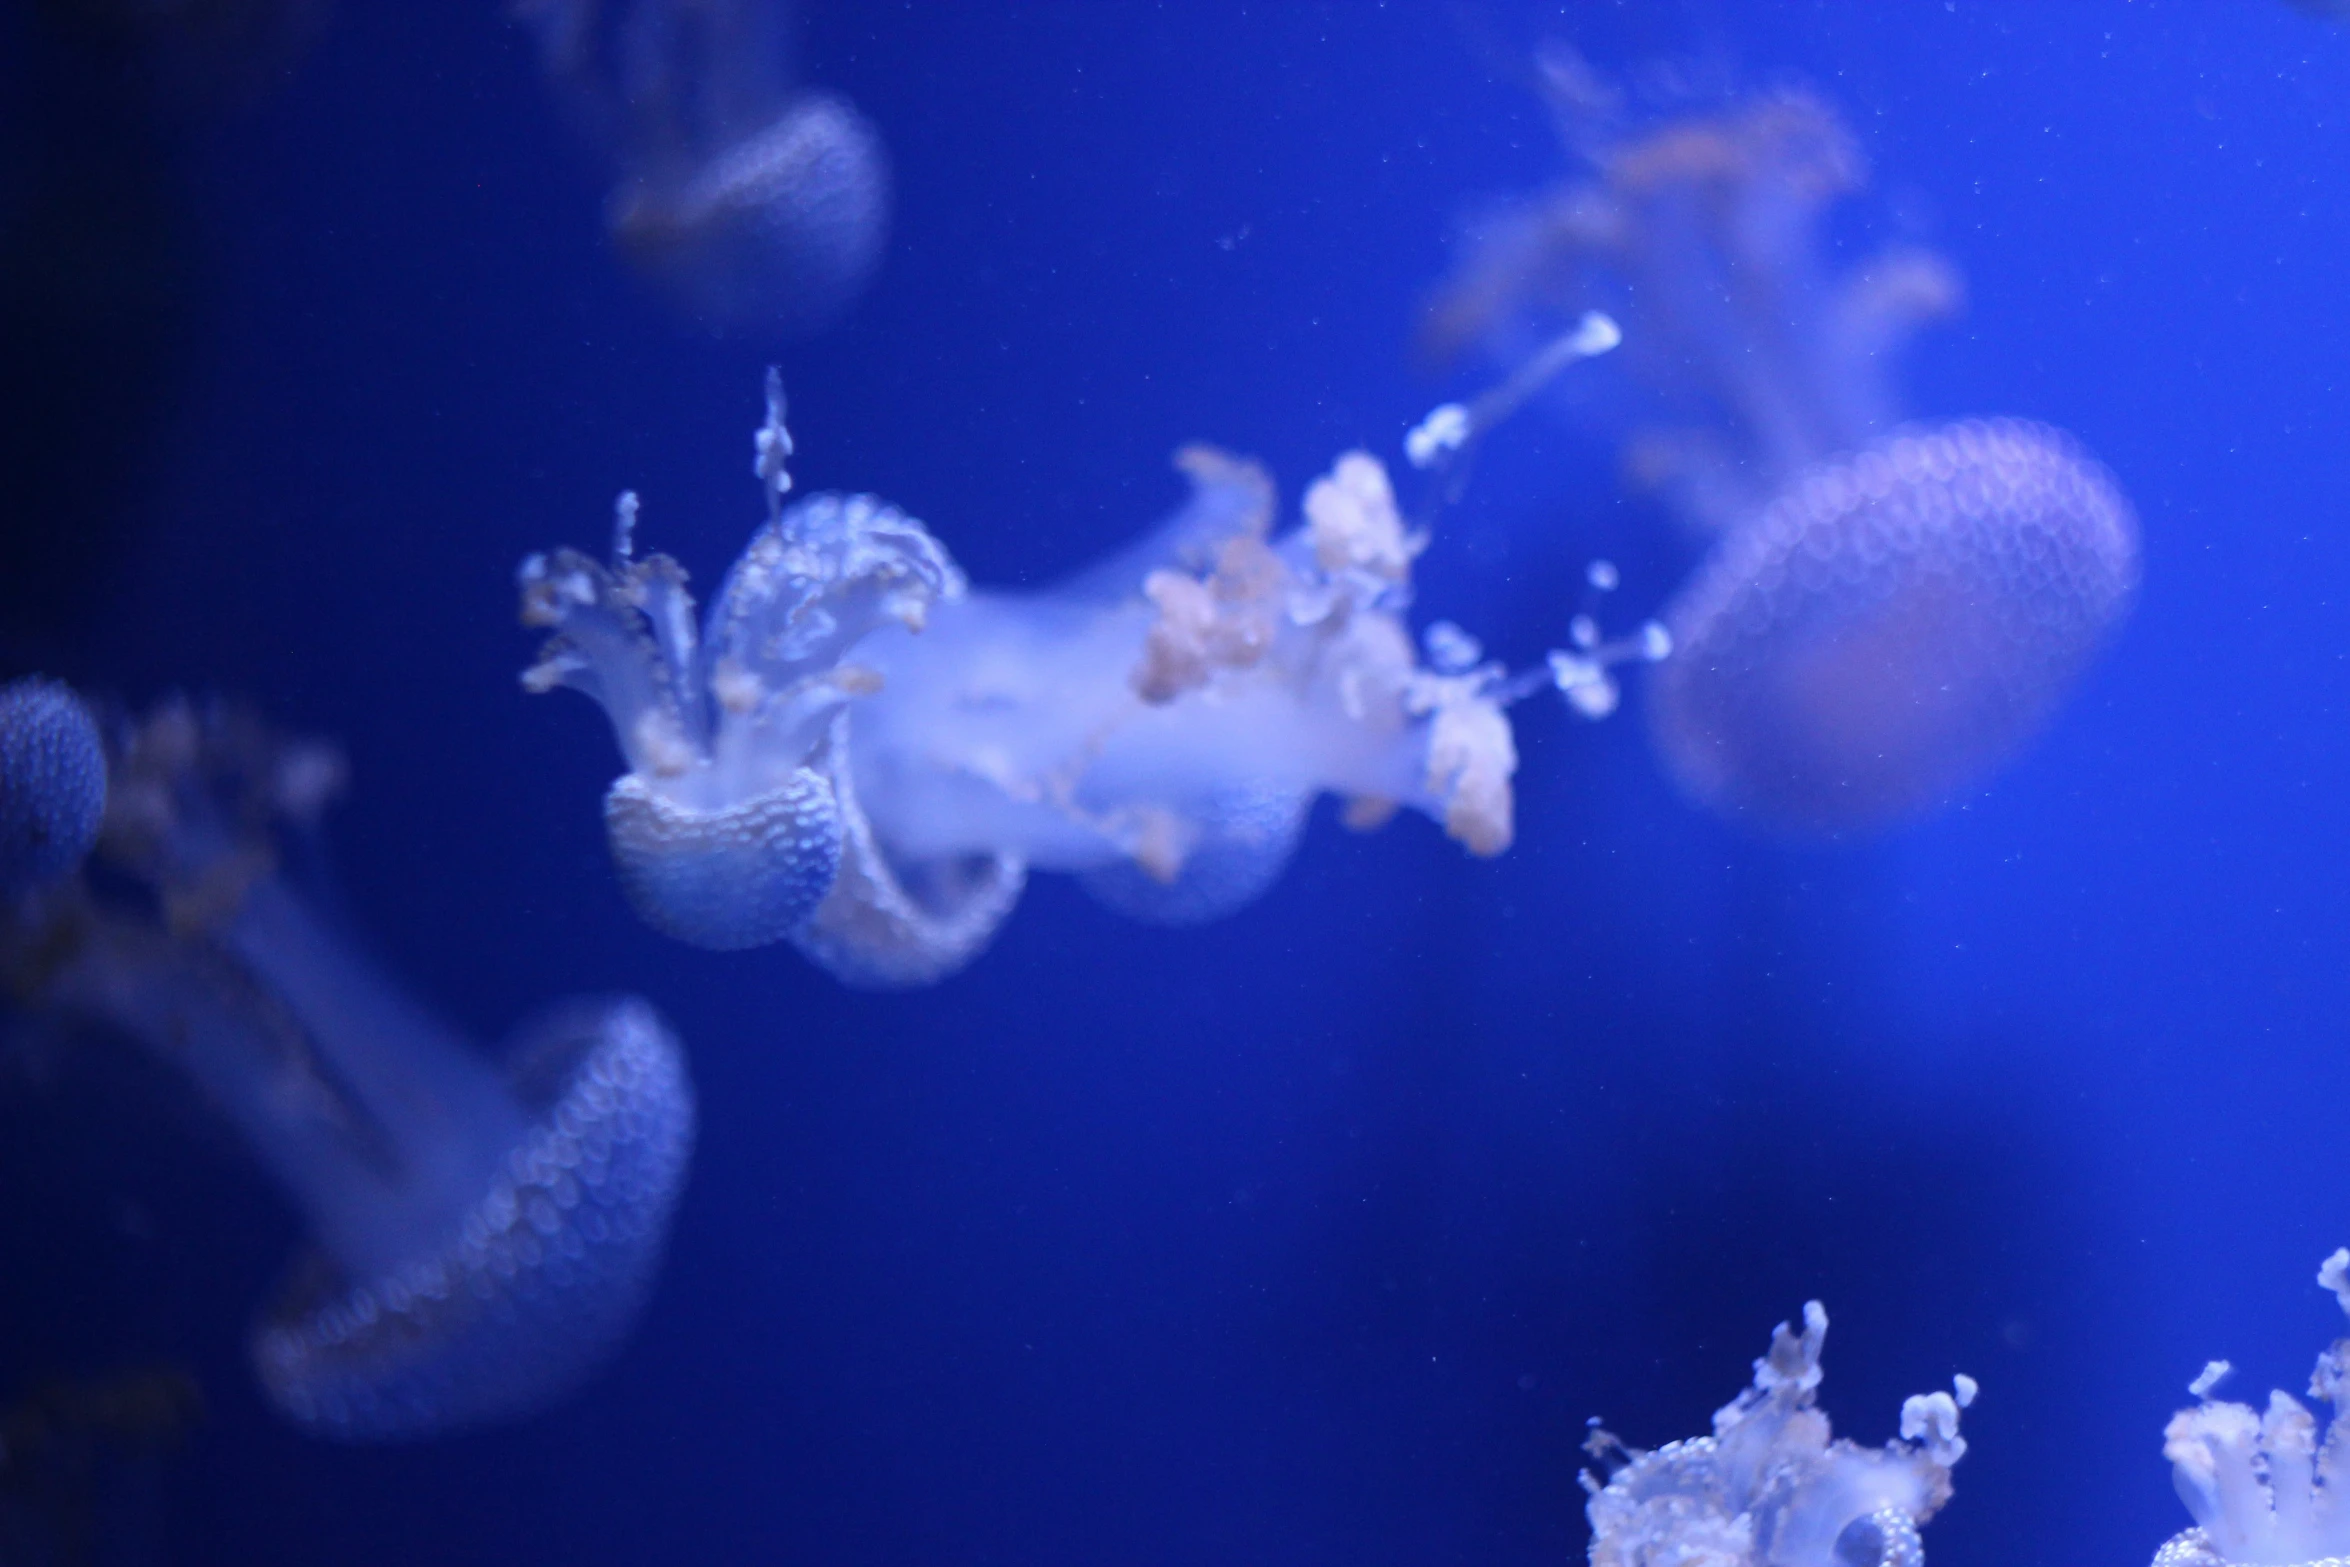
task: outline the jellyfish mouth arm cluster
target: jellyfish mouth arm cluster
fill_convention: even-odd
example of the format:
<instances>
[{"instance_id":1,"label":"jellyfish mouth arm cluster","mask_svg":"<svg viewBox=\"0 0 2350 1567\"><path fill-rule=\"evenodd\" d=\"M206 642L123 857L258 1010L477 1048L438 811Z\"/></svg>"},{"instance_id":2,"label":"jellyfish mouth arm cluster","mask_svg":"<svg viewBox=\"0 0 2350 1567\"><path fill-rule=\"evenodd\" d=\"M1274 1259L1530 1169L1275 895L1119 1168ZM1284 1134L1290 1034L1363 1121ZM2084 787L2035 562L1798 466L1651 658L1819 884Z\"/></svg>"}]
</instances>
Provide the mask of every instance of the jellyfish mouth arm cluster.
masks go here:
<instances>
[{"instance_id":1,"label":"jellyfish mouth arm cluster","mask_svg":"<svg viewBox=\"0 0 2350 1567\"><path fill-rule=\"evenodd\" d=\"M2350 1337L2320 1353L2307 1390L2335 1411L2322 1432L2309 1409L2283 1391L2272 1391L2263 1410L2210 1396L2232 1369L2226 1361L2211 1362L2189 1387L2199 1404L2175 1415L2164 1432L2164 1457L2172 1464L2175 1486L2197 1525L2163 1545L2153 1567L2326 1567L2350 1556L2350 1420ZM2350 1250L2336 1250L2322 1265L2316 1279L2350 1315Z\"/></svg>"},{"instance_id":2,"label":"jellyfish mouth arm cluster","mask_svg":"<svg viewBox=\"0 0 2350 1567\"><path fill-rule=\"evenodd\" d=\"M1410 805L1435 818L1478 853L1508 846L1513 746L1484 674L1442 676L1422 667L1396 608L1408 591L1410 562L1424 541L1405 532L1383 469L1365 453L1349 454L1307 494L1303 526L1271 538L1272 484L1254 465L1202 447L1177 454L1195 497L1165 528L1172 540L1125 597L970 595L941 606L926 631L881 637L866 659L881 681L852 714L859 793L883 841L918 858L1015 848L1034 867L1072 872L1127 858L1170 878L1180 871L1194 803L1238 778L1268 788ZM1235 523L1219 538L1195 525L1202 514Z\"/></svg>"},{"instance_id":3,"label":"jellyfish mouth arm cluster","mask_svg":"<svg viewBox=\"0 0 2350 1567\"><path fill-rule=\"evenodd\" d=\"M1620 93L1567 50L1550 50L1540 64L1563 139L1584 167L1580 176L1506 210L1483 226L1431 310L1424 333L1433 351L1449 356L1479 340L1506 345L1593 304L1621 311L1630 332L1626 369L1664 402L1665 419L1635 435L1626 455L1635 474L1666 492L1689 522L1709 531L1736 524L1794 472L1883 435L1899 418L1891 374L1900 348L1921 324L1953 314L1961 298L1957 272L1936 254L1896 245L1841 273L1827 266L1816 228L1829 208L1864 185L1867 167L1856 139L1826 103L1802 91L1771 92L1643 125L1628 122Z\"/></svg>"},{"instance_id":4,"label":"jellyfish mouth arm cluster","mask_svg":"<svg viewBox=\"0 0 2350 1567\"><path fill-rule=\"evenodd\" d=\"M1976 1383L1960 1375L1950 1391L1913 1396L1902 1407L1899 1438L1878 1449L1833 1437L1827 1415L1816 1406L1827 1313L1814 1301L1806 1305L1801 1333L1781 1323L1767 1355L1755 1362L1753 1384L1714 1415L1712 1433L1650 1450L1629 1449L1610 1433L1595 1428L1585 1447L1609 1471L1604 1478L1585 1470L1593 1567L1767 1567L1923 1567L1919 1530L1951 1497L1950 1471L1967 1449L1959 1432L1960 1410L1974 1401Z\"/></svg>"},{"instance_id":5,"label":"jellyfish mouth arm cluster","mask_svg":"<svg viewBox=\"0 0 2350 1567\"><path fill-rule=\"evenodd\" d=\"M1346 453L1304 495L1299 523L1278 533L1273 481L1253 463L1203 446L1176 455L1192 495L1156 532L1054 590L1029 595L975 591L923 525L872 496L818 495L787 507L782 395L772 376L756 464L770 512L697 628L683 570L667 556L634 554L635 500L624 495L610 563L566 551L528 558L520 574L523 621L553 633L524 686L577 689L605 707L629 768L606 795L607 834L629 899L655 928L705 946L736 949L787 938L842 976L873 983L926 982L970 957L1014 899L1028 867L1077 873L1113 907L1174 922L1213 917L1261 890L1280 868L1310 799L1326 791L1347 797L1349 822L1372 826L1403 806L1425 813L1477 855L1501 853L1514 835L1512 701L1553 686L1591 717L1613 705L1612 663L1662 655L1657 635L1604 645L1588 627L1535 674L1514 678L1450 626L1423 663L1406 622L1413 562L1429 539L1403 521L1385 468L1367 452ZM850 955L878 898L921 956Z\"/></svg>"},{"instance_id":6,"label":"jellyfish mouth arm cluster","mask_svg":"<svg viewBox=\"0 0 2350 1567\"><path fill-rule=\"evenodd\" d=\"M322 748L287 741L236 710L174 702L118 728L111 747L105 821L92 854L105 878L79 876L9 905L0 923L0 963L16 1002L40 1018L124 1034L197 1084L305 1218L314 1247L254 1336L255 1366L277 1407L303 1428L347 1440L412 1437L529 1412L586 1376L625 1331L651 1280L691 1148L695 1108L678 1046L649 1007L631 998L569 1005L519 1033L502 1071L433 1017L312 906L278 868L280 839L310 827L339 780L340 764Z\"/></svg>"}]
</instances>

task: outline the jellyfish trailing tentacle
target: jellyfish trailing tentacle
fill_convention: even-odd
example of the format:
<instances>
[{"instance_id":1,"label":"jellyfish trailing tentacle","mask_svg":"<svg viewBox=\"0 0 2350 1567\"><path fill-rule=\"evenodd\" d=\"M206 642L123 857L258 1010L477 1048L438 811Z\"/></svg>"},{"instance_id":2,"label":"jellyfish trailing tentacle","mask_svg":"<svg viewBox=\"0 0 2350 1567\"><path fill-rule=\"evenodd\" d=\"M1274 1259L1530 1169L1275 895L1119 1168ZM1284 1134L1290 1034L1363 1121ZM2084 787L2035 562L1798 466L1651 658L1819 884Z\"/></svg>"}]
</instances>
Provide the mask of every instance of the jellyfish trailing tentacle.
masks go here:
<instances>
[{"instance_id":1,"label":"jellyfish trailing tentacle","mask_svg":"<svg viewBox=\"0 0 2350 1567\"><path fill-rule=\"evenodd\" d=\"M1817 1301L1806 1304L1801 1332L1780 1323L1767 1355L1755 1361L1753 1385L1714 1414L1712 1435L1679 1440L1653 1450L1632 1449L1597 1425L1584 1446L1606 1473L1584 1472L1593 1567L1658 1567L1671 1562L1719 1567L1924 1567L1920 1529L1951 1497L1950 1472L1968 1446L1959 1434L1960 1412L1978 1393L1973 1379L1959 1375L1950 1391L1912 1396L1902 1406L1898 1438L1879 1449L1833 1437L1828 1417L1816 1405L1827 1316Z\"/></svg>"},{"instance_id":2,"label":"jellyfish trailing tentacle","mask_svg":"<svg viewBox=\"0 0 2350 1567\"><path fill-rule=\"evenodd\" d=\"M2164 1456L2171 1462L2176 1489L2196 1524L2159 1547L2153 1567L2321 1567L2350 1558L2350 1419L2350 1338L2343 1338L2319 1354L2307 1391L2334 1409L2323 1431L2306 1407L2283 1391L2272 1391L2264 1410L2210 1397L2232 1369L2226 1361L2211 1361L2189 1386L2198 1406L2177 1413L2165 1430ZM2338 1249L2321 1264L2317 1280L2350 1315L2350 1249Z\"/></svg>"},{"instance_id":3,"label":"jellyfish trailing tentacle","mask_svg":"<svg viewBox=\"0 0 2350 1567\"><path fill-rule=\"evenodd\" d=\"M280 833L310 826L341 776L331 752L288 742L236 710L171 703L121 730L96 862L145 896L126 900L90 881L54 894L0 928L0 952L19 1000L37 1014L125 1033L200 1087L305 1217L312 1243L252 1336L256 1374L278 1410L305 1431L346 1441L414 1438L530 1413L585 1379L628 1331L654 1275L694 1140L694 1100L679 1044L646 1002L629 997L567 1003L517 1032L502 1069L481 1057L380 970L278 870Z\"/></svg>"},{"instance_id":4,"label":"jellyfish trailing tentacle","mask_svg":"<svg viewBox=\"0 0 2350 1567\"><path fill-rule=\"evenodd\" d=\"M664 556L634 557L630 522L608 567L568 551L530 557L521 573L524 620L554 633L525 686L577 688L605 706L630 767L608 798L663 801L665 833L612 832L624 887L655 928L713 947L785 940L855 985L928 984L983 949L1034 868L1074 874L1111 907L1157 923L1196 923L1234 910L1276 879L1316 795L1340 793L1358 826L1413 807L1480 856L1503 851L1514 834L1512 700L1554 684L1584 713L1604 712L1611 663L1656 652L1653 641L1562 650L1531 683L1490 662L1422 664L1402 616L1425 533L1405 526L1384 466L1366 452L1345 453L1305 494L1299 525L1277 533L1274 484L1255 463L1200 445L1176 454L1192 494L1153 534L1050 591L974 591L924 527L873 496L818 495L789 505L782 395L773 378L756 460L771 512L695 632L681 568ZM747 805L786 785L828 802L838 833L731 831Z\"/></svg>"},{"instance_id":5,"label":"jellyfish trailing tentacle","mask_svg":"<svg viewBox=\"0 0 2350 1567\"><path fill-rule=\"evenodd\" d=\"M1817 837L1873 830L1922 814L1991 772L2040 729L2129 610L2138 576L2137 519L2114 479L2066 435L2013 418L1905 426L1892 373L1898 350L1920 325L1957 309L1959 277L1942 257L1902 244L1838 270L1822 231L1832 208L1867 183L1859 141L1825 100L1801 90L1765 92L1640 123L1623 113L1623 96L1569 51L1544 56L1544 81L1580 175L1489 222L1428 314L1427 342L1448 354L1479 340L1507 350L1593 304L1622 312L1627 405L1646 410L1620 432L1628 475L1659 495L1707 551L1662 616L1680 652L1655 683L1648 717L1665 768L1697 803L1770 832Z\"/></svg>"}]
</instances>

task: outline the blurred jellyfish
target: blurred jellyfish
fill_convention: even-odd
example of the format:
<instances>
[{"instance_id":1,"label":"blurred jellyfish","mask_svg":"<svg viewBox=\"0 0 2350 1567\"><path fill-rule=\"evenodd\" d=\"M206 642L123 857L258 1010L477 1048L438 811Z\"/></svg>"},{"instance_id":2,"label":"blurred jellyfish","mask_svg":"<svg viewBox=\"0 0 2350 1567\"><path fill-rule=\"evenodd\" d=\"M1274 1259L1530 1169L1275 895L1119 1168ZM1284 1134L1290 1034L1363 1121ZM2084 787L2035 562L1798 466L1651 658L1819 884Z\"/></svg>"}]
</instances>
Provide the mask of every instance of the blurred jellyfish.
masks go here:
<instances>
[{"instance_id":1,"label":"blurred jellyfish","mask_svg":"<svg viewBox=\"0 0 2350 1567\"><path fill-rule=\"evenodd\" d=\"M791 6L781 0L517 0L516 15L535 30L548 82L582 130L613 162L616 177L605 216L620 253L714 331L799 332L821 327L848 307L870 276L885 245L890 203L887 161L875 129L844 98L793 85Z\"/></svg>"},{"instance_id":2,"label":"blurred jellyfish","mask_svg":"<svg viewBox=\"0 0 2350 1567\"><path fill-rule=\"evenodd\" d=\"M2314 1567L2350 1557L2350 1424L2342 1417L2350 1405L2350 1337L2336 1342L2319 1356L2307 1390L2335 1411L2321 1436L2311 1412L2284 1391L2271 1391L2265 1411L2208 1396L2233 1369L2224 1361L2211 1361L2189 1387L2199 1405L2176 1415L2165 1430L2164 1456L2173 1464L2175 1486L2197 1524L2164 1544L2154 1558L2154 1567ZM2316 1280L2350 1314L2350 1250L2336 1250L2321 1266Z\"/></svg>"},{"instance_id":3,"label":"blurred jellyfish","mask_svg":"<svg viewBox=\"0 0 2350 1567\"><path fill-rule=\"evenodd\" d=\"M24 678L0 687L0 895L33 887L66 875L80 863L97 838L106 798L105 759L95 723L77 696L66 685L37 678Z\"/></svg>"},{"instance_id":4,"label":"blurred jellyfish","mask_svg":"<svg viewBox=\"0 0 2350 1567\"><path fill-rule=\"evenodd\" d=\"M251 1342L258 1378L278 1410L307 1431L350 1441L417 1437L527 1413L581 1381L623 1337L652 1281L694 1138L694 1102L679 1044L646 1003L630 997L564 1003L519 1030L501 1071L474 1053L328 923L277 870L280 837L314 823L341 776L332 752L284 741L244 714L174 702L121 731L97 859L107 878L64 884L22 906L0 930L0 962L21 1005L54 1019L123 1031L201 1086L306 1218L316 1250L298 1261Z\"/></svg>"},{"instance_id":5,"label":"blurred jellyfish","mask_svg":"<svg viewBox=\"0 0 2350 1567\"><path fill-rule=\"evenodd\" d=\"M1852 134L1823 102L1799 91L1766 94L1643 126L1627 126L1616 93L1563 51L1544 59L1546 86L1568 142L1589 173L1500 217L1479 236L1426 322L1430 345L1448 353L1479 341L1502 349L1594 304L1621 313L1627 334L1621 361L1654 412L1625 441L1630 476L1657 491L1710 548L1663 617L1677 649L1651 689L1651 729L1670 772L1698 802L1772 830L1829 835L1914 817L1987 773L2040 728L2127 609L2138 577L2137 521L2112 477L2059 431L2014 419L1903 427L1890 373L1896 351L1919 324L1956 308L1959 282L1941 257L1897 247L1841 273L1826 264L1820 230L1830 206L1862 185L1866 169Z\"/></svg>"},{"instance_id":6,"label":"blurred jellyfish","mask_svg":"<svg viewBox=\"0 0 2350 1567\"><path fill-rule=\"evenodd\" d=\"M871 495L820 495L789 506L781 387L772 374L757 461L769 517L726 578L700 626L675 560L634 554L637 498L623 495L608 564L567 549L529 558L519 574L524 622L553 632L525 686L581 690L605 707L629 768L606 795L607 834L624 889L646 922L680 939L727 950L786 940L845 981L863 985L927 984L976 956L1016 901L1030 867L1071 872L1113 909L1166 924L1212 920L1258 895L1281 871L1317 793L1345 794L1350 825L1376 826L1402 805L1424 811L1475 854L1499 854L1513 834L1511 701L1554 685L1582 712L1605 712L1614 662L1648 655L1651 643L1583 640L1542 669L1512 678L1496 663L1422 666L1402 616L1425 534L1405 528L1382 464L1364 452L1347 453L1304 496L1302 526L1276 534L1274 485L1256 464L1200 446L1176 454L1192 495L1156 532L1049 592L975 591L924 525Z\"/></svg>"},{"instance_id":7,"label":"blurred jellyfish","mask_svg":"<svg viewBox=\"0 0 2350 1567\"><path fill-rule=\"evenodd\" d=\"M1767 1355L1755 1361L1753 1385L1714 1414L1712 1435L1675 1441L1653 1451L1628 1448L1612 1434L1595 1428L1584 1448L1608 1471L1604 1480L1584 1472L1595 1567L1923 1567L1920 1527L1952 1496L1950 1472L1968 1446L1959 1434L1960 1412L1977 1394L1972 1378L1957 1376L1952 1391L1913 1396L1902 1405L1899 1438L1878 1449L1832 1438L1828 1417L1815 1406L1827 1315L1817 1301L1806 1304L1801 1334L1780 1323Z\"/></svg>"}]
</instances>

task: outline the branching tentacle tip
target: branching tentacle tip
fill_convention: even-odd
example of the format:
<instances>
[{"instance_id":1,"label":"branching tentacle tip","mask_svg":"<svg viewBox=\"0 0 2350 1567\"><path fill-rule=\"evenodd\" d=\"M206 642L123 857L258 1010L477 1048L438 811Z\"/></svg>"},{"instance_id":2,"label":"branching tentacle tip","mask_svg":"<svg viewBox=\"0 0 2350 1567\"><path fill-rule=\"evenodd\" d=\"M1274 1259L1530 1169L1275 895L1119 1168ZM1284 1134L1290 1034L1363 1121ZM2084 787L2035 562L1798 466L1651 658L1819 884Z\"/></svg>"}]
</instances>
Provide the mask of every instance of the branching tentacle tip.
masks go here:
<instances>
[{"instance_id":1,"label":"branching tentacle tip","mask_svg":"<svg viewBox=\"0 0 2350 1567\"><path fill-rule=\"evenodd\" d=\"M754 472L768 493L771 523L780 515L782 497L791 490L793 482L788 470L788 462L795 448L787 426L787 402L779 366L770 365L767 370L765 380L766 421L756 433Z\"/></svg>"},{"instance_id":2,"label":"branching tentacle tip","mask_svg":"<svg viewBox=\"0 0 2350 1567\"><path fill-rule=\"evenodd\" d=\"M2321 1265L2317 1278L2319 1284L2334 1294L2346 1313L2350 1313L2350 1248L2337 1248Z\"/></svg>"},{"instance_id":3,"label":"branching tentacle tip","mask_svg":"<svg viewBox=\"0 0 2350 1567\"><path fill-rule=\"evenodd\" d=\"M1473 432L1468 407L1456 402L1448 402L1433 409L1406 434L1404 445L1407 458L1415 469L1427 470L1453 454L1466 444Z\"/></svg>"},{"instance_id":4,"label":"branching tentacle tip","mask_svg":"<svg viewBox=\"0 0 2350 1567\"><path fill-rule=\"evenodd\" d=\"M1622 343L1623 337L1621 326L1605 312L1593 310L1585 313L1579 320L1571 343L1579 357L1596 357L1611 351Z\"/></svg>"}]
</instances>

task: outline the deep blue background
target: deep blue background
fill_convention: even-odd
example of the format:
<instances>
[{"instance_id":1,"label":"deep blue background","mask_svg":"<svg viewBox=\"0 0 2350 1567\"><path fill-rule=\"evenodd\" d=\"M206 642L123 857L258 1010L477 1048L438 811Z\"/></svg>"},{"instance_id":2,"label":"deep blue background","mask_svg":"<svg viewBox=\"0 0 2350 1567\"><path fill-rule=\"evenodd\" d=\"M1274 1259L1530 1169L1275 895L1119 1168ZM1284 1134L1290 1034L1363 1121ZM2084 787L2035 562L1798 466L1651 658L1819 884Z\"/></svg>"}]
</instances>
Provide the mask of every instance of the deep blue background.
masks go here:
<instances>
[{"instance_id":1,"label":"deep blue background","mask_svg":"<svg viewBox=\"0 0 2350 1567\"><path fill-rule=\"evenodd\" d=\"M258 1177L152 1084L9 1108L0 1261L0 1377L172 1354L203 1374L213 1412L171 1475L169 1533L183 1562L1567 1563L1584 1548L1575 1449L1590 1414L1643 1444L1699 1431L1778 1321L1816 1294L1834 1314L1825 1402L1848 1434L1882 1441L1901 1397L1968 1370L1984 1383L1955 1504L1928 1533L1936 1565L2135 1562L2184 1521L2159 1456L2159 1429L2208 1355L2294 1389L2339 1320L2310 1275L2349 1231L2348 491L2350 32L2251 0L1601 6L811 3L807 66L879 122L898 171L896 234L877 285L841 328L785 351L803 486L876 488L929 521L979 582L1041 582L1145 525L1178 495L1167 453L1198 437L1262 455L1293 494L1345 445L1393 443L1448 386L1414 369L1410 332L1463 210L1561 171L1520 62L1553 30L1612 65L1691 54L1820 88L1850 113L1879 176L1849 236L1922 233L1965 269L1970 309L1912 356L1915 412L2018 412L2070 427L2115 468L2144 514L2148 581L2135 619L2045 740L1977 796L1872 848L1800 852L1754 844L1679 804L1648 758L1637 713L1598 727L1527 709L1518 847L1480 864L1415 820L1360 838L1323 819L1270 897L1196 933L1127 925L1048 877L966 975L909 997L850 995L782 949L720 957L661 941L624 910L604 859L596 801L616 762L602 721L576 699L525 699L510 576L528 549L602 542L614 490L643 492L642 539L713 580L760 514L747 468L763 345L700 338L608 257L598 172L549 111L524 38L493 6L347 4L297 73L251 108L165 127L195 305L161 411L97 456L132 528L101 590L22 642L46 666L137 700L174 685L229 690L349 745L358 782L336 828L342 879L390 961L484 1040L551 995L641 989L683 1030L704 1095L703 1144L659 1293L634 1343L583 1398L527 1426L400 1451L313 1446L272 1423L242 1373L240 1336L294 1230ZM1679 569L1657 514L1617 491L1604 449L1533 415L1498 438L1430 560L1422 612L1463 619L1522 662L1556 639L1584 559L1615 555L1642 610Z\"/></svg>"}]
</instances>

